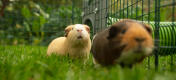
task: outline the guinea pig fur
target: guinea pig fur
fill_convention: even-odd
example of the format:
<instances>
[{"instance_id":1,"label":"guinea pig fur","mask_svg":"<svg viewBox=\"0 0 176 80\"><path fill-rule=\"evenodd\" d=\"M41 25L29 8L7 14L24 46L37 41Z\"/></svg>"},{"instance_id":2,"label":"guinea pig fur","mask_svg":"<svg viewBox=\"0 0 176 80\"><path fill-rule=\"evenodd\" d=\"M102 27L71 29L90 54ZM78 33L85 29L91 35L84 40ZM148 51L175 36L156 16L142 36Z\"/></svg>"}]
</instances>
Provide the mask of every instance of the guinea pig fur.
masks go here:
<instances>
[{"instance_id":1,"label":"guinea pig fur","mask_svg":"<svg viewBox=\"0 0 176 80\"><path fill-rule=\"evenodd\" d=\"M152 29L147 25L133 20L127 19L125 19L118 22L117 22L106 29L96 34L92 42L92 51L94 59L94 63L96 64L100 64L104 66L112 65L115 64L119 64L123 67L132 67L133 64L141 62L144 58L148 56L152 53L154 46L153 40L151 34L152 36Z\"/></svg>"},{"instance_id":2,"label":"guinea pig fur","mask_svg":"<svg viewBox=\"0 0 176 80\"><path fill-rule=\"evenodd\" d=\"M55 39L49 44L47 52L47 55L51 55L52 53L56 53L57 55L61 55L66 56L64 55L69 55L69 57L74 58L88 59L89 57L91 46L90 33L89 35L90 30L88 26L83 24L74 24L76 25L71 25L65 28L65 37L60 37Z\"/></svg>"}]
</instances>

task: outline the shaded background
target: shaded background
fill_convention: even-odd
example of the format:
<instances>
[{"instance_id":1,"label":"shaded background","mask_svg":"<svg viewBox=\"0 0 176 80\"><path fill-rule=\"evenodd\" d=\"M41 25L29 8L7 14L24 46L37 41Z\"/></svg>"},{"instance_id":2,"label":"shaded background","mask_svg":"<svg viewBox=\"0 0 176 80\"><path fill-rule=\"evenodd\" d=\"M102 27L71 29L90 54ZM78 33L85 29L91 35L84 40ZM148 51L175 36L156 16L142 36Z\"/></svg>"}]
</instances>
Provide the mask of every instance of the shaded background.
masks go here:
<instances>
[{"instance_id":1,"label":"shaded background","mask_svg":"<svg viewBox=\"0 0 176 80\"><path fill-rule=\"evenodd\" d=\"M63 36L64 32L64 28L68 25L76 23L81 23L82 1L83 0L77 0L73 2L72 0L1 0L0 3L0 44L3 45L16 45L21 44L40 45L48 45L49 42L53 39L59 36Z\"/></svg>"},{"instance_id":2,"label":"shaded background","mask_svg":"<svg viewBox=\"0 0 176 80\"><path fill-rule=\"evenodd\" d=\"M63 36L64 32L64 28L68 25L78 23L82 23L90 24L91 26L91 33L95 34L97 31L102 29L108 25L110 25L113 23L113 19L116 18L120 19L125 18L129 18L144 21L142 20L149 21L155 21L155 16L156 12L155 7L155 2L158 0L102 0L48 0L0 0L0 44L5 45L16 45L20 44L41 45L48 45L49 42L53 39L59 36ZM171 0L160 0L160 21L171 21L176 18L175 10L173 14L173 9L172 7L176 4ZM98 23L96 24L92 24L89 22L83 22L82 17L88 16L93 14L95 18L93 22ZM94 13L96 8L98 8L97 13ZM107 13L102 13L105 9ZM106 26L102 25L104 22ZM107 7L105 4L109 4L108 5ZM109 14L105 16L104 17L105 14ZM102 3L104 2L106 1L106 3ZM92 28L94 27L95 29Z\"/></svg>"}]
</instances>

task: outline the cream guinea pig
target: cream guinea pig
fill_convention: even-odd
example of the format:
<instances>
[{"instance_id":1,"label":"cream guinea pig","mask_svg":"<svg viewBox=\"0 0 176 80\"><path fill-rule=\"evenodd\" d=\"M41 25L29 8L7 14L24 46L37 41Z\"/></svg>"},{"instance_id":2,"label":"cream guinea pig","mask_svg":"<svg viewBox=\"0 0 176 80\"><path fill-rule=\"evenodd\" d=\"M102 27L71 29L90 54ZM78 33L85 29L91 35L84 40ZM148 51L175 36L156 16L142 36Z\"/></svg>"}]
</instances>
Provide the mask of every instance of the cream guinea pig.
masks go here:
<instances>
[{"instance_id":1,"label":"cream guinea pig","mask_svg":"<svg viewBox=\"0 0 176 80\"><path fill-rule=\"evenodd\" d=\"M121 21L117 22L106 29L96 34L92 42L92 50L94 60L93 60L95 64L100 64L104 66L116 64L120 64L123 67L132 67L133 64L141 62L145 57L150 56L154 47L154 43L151 34L152 36L152 29L147 25L133 20L127 19L123 19L125 20L119 20Z\"/></svg>"},{"instance_id":2,"label":"cream guinea pig","mask_svg":"<svg viewBox=\"0 0 176 80\"><path fill-rule=\"evenodd\" d=\"M77 24L73 25L69 25L69 26L65 28L65 37L60 37L55 39L50 43L48 47L47 54L48 56L52 54L53 53L57 54L58 55L64 56L69 55L69 57L74 58L80 58L86 60L89 58L90 51L91 47L90 33L90 29L89 26L82 24Z\"/></svg>"}]
</instances>

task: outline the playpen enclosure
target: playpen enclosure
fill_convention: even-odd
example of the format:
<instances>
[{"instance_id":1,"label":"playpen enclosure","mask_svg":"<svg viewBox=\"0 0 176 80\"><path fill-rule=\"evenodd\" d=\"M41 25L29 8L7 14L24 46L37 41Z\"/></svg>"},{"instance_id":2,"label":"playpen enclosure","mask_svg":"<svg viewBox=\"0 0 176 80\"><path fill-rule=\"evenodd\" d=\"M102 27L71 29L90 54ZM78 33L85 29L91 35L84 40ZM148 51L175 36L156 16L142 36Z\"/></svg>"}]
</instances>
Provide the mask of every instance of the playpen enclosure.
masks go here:
<instances>
[{"instance_id":1,"label":"playpen enclosure","mask_svg":"<svg viewBox=\"0 0 176 80\"><path fill-rule=\"evenodd\" d=\"M102 30L115 22L121 19L132 19L145 23L150 24L152 27L153 33L152 35L154 39L155 43L155 51L154 49L155 57L155 64L157 67L158 63L158 56L161 55L171 55L171 65L173 65L173 57L172 55L176 53L176 24L175 20L176 16L176 10L175 5L176 7L176 1L174 0L84 0L83 5L83 9L84 13L83 17L82 22L91 26L92 30L92 35L93 35L97 32Z\"/></svg>"},{"instance_id":2,"label":"playpen enclosure","mask_svg":"<svg viewBox=\"0 0 176 80\"><path fill-rule=\"evenodd\" d=\"M137 20L151 25L153 30L153 37L155 41L155 65L158 66L158 61L159 55L169 55L171 56L170 60L170 64L173 65L175 61L173 56L176 52L176 24L175 20L176 16L176 0L79 0L83 4L75 4L78 0L68 0L72 4L59 6L55 0L47 0L43 2L39 1L35 3L31 2L27 3L28 0L10 0L12 5L19 9L13 12L6 11L6 16L0 18L0 44L5 45L9 43L12 44L20 43L23 44L30 44L35 45L35 43L38 45L47 45L53 39L59 36L63 36L64 32L64 28L68 25L77 23L81 23L88 24L91 28L91 34L92 36L97 32L107 27L120 19L128 18ZM49 13L49 18L47 17L47 13ZM20 3L21 7L18 6ZM29 5L34 5L32 7ZM27 16L24 14L28 14ZM38 17L36 16L41 15ZM35 1L36 0L30 0Z\"/></svg>"},{"instance_id":3,"label":"playpen enclosure","mask_svg":"<svg viewBox=\"0 0 176 80\"><path fill-rule=\"evenodd\" d=\"M130 19L134 19L151 25L154 32L153 31L153 36L155 40L155 44L158 49L159 51L164 54L175 53L176 45L176 36L175 38L176 32L176 23L174 22L175 18L175 2L171 0L127 0L87 0L89 1L85 1L84 4L83 11L84 9L83 23L84 23L92 26L93 35L94 34L98 31L103 29L107 27L120 19L128 18ZM170 11L170 15L166 12L162 12L163 10ZM167 50L164 49L168 48L167 49ZM163 49L161 50L159 50L159 49ZM168 4L165 3L167 2Z\"/></svg>"}]
</instances>

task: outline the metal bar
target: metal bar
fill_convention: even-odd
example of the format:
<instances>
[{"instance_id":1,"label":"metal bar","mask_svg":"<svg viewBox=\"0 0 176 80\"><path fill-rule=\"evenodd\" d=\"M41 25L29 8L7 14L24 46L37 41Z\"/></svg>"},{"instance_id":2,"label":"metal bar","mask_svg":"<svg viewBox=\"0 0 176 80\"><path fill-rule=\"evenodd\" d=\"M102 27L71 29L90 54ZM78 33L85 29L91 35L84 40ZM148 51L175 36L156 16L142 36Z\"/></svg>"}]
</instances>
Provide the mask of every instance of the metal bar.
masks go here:
<instances>
[{"instance_id":1,"label":"metal bar","mask_svg":"<svg viewBox=\"0 0 176 80\"><path fill-rule=\"evenodd\" d=\"M112 16L112 12L113 10L112 7L113 9L112 0L111 1L111 18ZM112 23L111 22L111 24L112 24Z\"/></svg>"},{"instance_id":2,"label":"metal bar","mask_svg":"<svg viewBox=\"0 0 176 80\"><path fill-rule=\"evenodd\" d=\"M144 0L142 0L142 15L144 14ZM142 23L143 23L143 17L145 16L142 16Z\"/></svg>"},{"instance_id":3,"label":"metal bar","mask_svg":"<svg viewBox=\"0 0 176 80\"><path fill-rule=\"evenodd\" d=\"M173 31L172 38L175 34L176 36L176 33L174 29L175 25L174 21L175 23L175 6L173 4L172 9L172 33ZM176 3L176 1L174 0L173 1L173 3ZM176 41L176 37L175 36L174 41ZM175 45L176 45L176 43L172 44Z\"/></svg>"},{"instance_id":4,"label":"metal bar","mask_svg":"<svg viewBox=\"0 0 176 80\"><path fill-rule=\"evenodd\" d=\"M137 21L138 11L138 0L136 0L137 4L136 2L136 19Z\"/></svg>"},{"instance_id":5,"label":"metal bar","mask_svg":"<svg viewBox=\"0 0 176 80\"><path fill-rule=\"evenodd\" d=\"M103 10L101 10L102 6L103 2L102 4L103 1L99 0L99 10L100 8L99 14L99 18L100 26L100 30L102 30L102 20L104 20L100 18L102 18ZM100 11L101 11L101 12L100 13Z\"/></svg>"},{"instance_id":6,"label":"metal bar","mask_svg":"<svg viewBox=\"0 0 176 80\"><path fill-rule=\"evenodd\" d=\"M160 46L157 48L167 48L170 49L168 48L172 49L176 49L176 46Z\"/></svg>"},{"instance_id":7,"label":"metal bar","mask_svg":"<svg viewBox=\"0 0 176 80\"><path fill-rule=\"evenodd\" d=\"M176 2L172 2L172 3L161 5L160 8L163 7L174 6L176 5Z\"/></svg>"},{"instance_id":8,"label":"metal bar","mask_svg":"<svg viewBox=\"0 0 176 80\"><path fill-rule=\"evenodd\" d=\"M123 20L125 17L125 13L124 15L125 8L124 10L125 6L125 0L123 0Z\"/></svg>"},{"instance_id":9,"label":"metal bar","mask_svg":"<svg viewBox=\"0 0 176 80\"><path fill-rule=\"evenodd\" d=\"M172 27L171 25L172 29L172 32L171 30L172 34L172 36L173 38L176 32L174 31L174 27L175 15L175 6L173 4L172 8ZM174 65L173 55L171 53L171 71L175 68L173 67ZM174 4L175 2L176 4L175 0L173 0L172 3ZM173 41L176 41L176 38L174 38ZM172 46L176 45L176 44L175 42ZM175 51L174 50L174 52L175 52Z\"/></svg>"},{"instance_id":10,"label":"metal bar","mask_svg":"<svg viewBox=\"0 0 176 80\"><path fill-rule=\"evenodd\" d=\"M150 23L150 0L148 0L148 23Z\"/></svg>"},{"instance_id":11,"label":"metal bar","mask_svg":"<svg viewBox=\"0 0 176 80\"><path fill-rule=\"evenodd\" d=\"M148 0L148 25L150 22L150 0ZM148 69L150 69L150 57L148 57Z\"/></svg>"},{"instance_id":12,"label":"metal bar","mask_svg":"<svg viewBox=\"0 0 176 80\"><path fill-rule=\"evenodd\" d=\"M74 0L72 0L72 24L74 24Z\"/></svg>"},{"instance_id":13,"label":"metal bar","mask_svg":"<svg viewBox=\"0 0 176 80\"><path fill-rule=\"evenodd\" d=\"M117 0L117 10L118 12L118 8L119 0ZM119 18L119 14L117 14L117 18Z\"/></svg>"},{"instance_id":14,"label":"metal bar","mask_svg":"<svg viewBox=\"0 0 176 80\"><path fill-rule=\"evenodd\" d=\"M120 1L120 17L118 18L121 18L121 0Z\"/></svg>"},{"instance_id":15,"label":"metal bar","mask_svg":"<svg viewBox=\"0 0 176 80\"><path fill-rule=\"evenodd\" d=\"M95 20L93 21L95 21L94 25L94 29L93 33L96 34L97 30L97 19L96 21L97 16L95 12L94 14L95 16ZM97 8L97 4L96 0L94 0L95 6L95 8Z\"/></svg>"},{"instance_id":16,"label":"metal bar","mask_svg":"<svg viewBox=\"0 0 176 80\"><path fill-rule=\"evenodd\" d=\"M133 18L133 6L132 3L133 5L133 0L131 0L131 18Z\"/></svg>"},{"instance_id":17,"label":"metal bar","mask_svg":"<svg viewBox=\"0 0 176 80\"><path fill-rule=\"evenodd\" d=\"M170 68L171 72L174 68L173 65L174 67L174 61L173 63L174 59L173 61L173 55L171 53L170 58L171 56L171 62L170 66L171 70Z\"/></svg>"},{"instance_id":18,"label":"metal bar","mask_svg":"<svg viewBox=\"0 0 176 80\"><path fill-rule=\"evenodd\" d=\"M116 6L115 8L116 4L115 5L116 1L114 0L113 4L114 2L114 17L116 17L115 12L116 14Z\"/></svg>"},{"instance_id":19,"label":"metal bar","mask_svg":"<svg viewBox=\"0 0 176 80\"><path fill-rule=\"evenodd\" d=\"M105 26L107 27L107 19L109 15L108 14L108 0L106 0L106 14L105 19L106 17L106 22Z\"/></svg>"},{"instance_id":20,"label":"metal bar","mask_svg":"<svg viewBox=\"0 0 176 80\"><path fill-rule=\"evenodd\" d=\"M127 1L127 19L128 17L128 0Z\"/></svg>"},{"instance_id":21,"label":"metal bar","mask_svg":"<svg viewBox=\"0 0 176 80\"><path fill-rule=\"evenodd\" d=\"M159 12L160 14L160 8L157 6L160 6L160 0L155 0L155 39L158 39L156 42L155 40L155 46L158 47L160 45L159 40L158 42L159 38L159 25L160 17L159 19L160 15ZM158 70L159 56L158 58L159 54L158 56L158 51L159 50L155 49L155 70Z\"/></svg>"}]
</instances>

